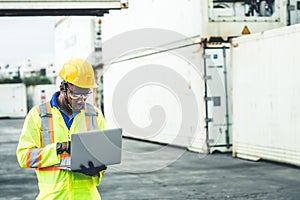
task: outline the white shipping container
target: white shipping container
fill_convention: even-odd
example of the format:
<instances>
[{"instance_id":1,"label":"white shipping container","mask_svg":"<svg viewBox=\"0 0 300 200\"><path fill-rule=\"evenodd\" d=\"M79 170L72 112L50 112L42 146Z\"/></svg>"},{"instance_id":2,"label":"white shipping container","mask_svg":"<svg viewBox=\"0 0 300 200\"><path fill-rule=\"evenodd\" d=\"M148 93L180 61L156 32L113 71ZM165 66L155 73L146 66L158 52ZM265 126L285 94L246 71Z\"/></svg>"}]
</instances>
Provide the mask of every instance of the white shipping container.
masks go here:
<instances>
[{"instance_id":1,"label":"white shipping container","mask_svg":"<svg viewBox=\"0 0 300 200\"><path fill-rule=\"evenodd\" d=\"M241 36L243 31L246 26L250 33L255 33L263 31L280 27L286 26L290 21L288 11L288 1L282 0L274 0L268 1L264 0L248 1L237 1L201 0L201 9L202 17L200 22L203 31L201 35L204 37L212 37L210 36L218 37L222 37L225 39L229 37ZM294 23L300 23L295 20L290 20ZM291 3L294 5L297 3Z\"/></svg>"},{"instance_id":2,"label":"white shipping container","mask_svg":"<svg viewBox=\"0 0 300 200\"><path fill-rule=\"evenodd\" d=\"M59 87L57 85L53 84L45 84L47 85L42 85L28 86L27 89L27 101L28 107L29 109L36 105L37 105L51 99L53 94L57 91L59 91Z\"/></svg>"},{"instance_id":3,"label":"white shipping container","mask_svg":"<svg viewBox=\"0 0 300 200\"><path fill-rule=\"evenodd\" d=\"M26 96L26 89L25 85L20 83L21 84L0 84L0 92L2 95L2 97L0 109L0 117L10 117L12 118L25 117L26 113L27 113Z\"/></svg>"},{"instance_id":4,"label":"white shipping container","mask_svg":"<svg viewBox=\"0 0 300 200\"><path fill-rule=\"evenodd\" d=\"M233 39L232 44L232 89L233 121L233 156L238 157L252 159L264 159L282 162L300 166L300 136L299 132L300 128L300 107L299 103L300 95L299 91L300 81L299 77L300 71L300 61L299 57L300 47L300 25L293 25L293 26L276 29Z\"/></svg>"},{"instance_id":5,"label":"white shipping container","mask_svg":"<svg viewBox=\"0 0 300 200\"><path fill-rule=\"evenodd\" d=\"M0 4L2 9L6 9L10 10L14 9L18 11L18 10L22 10L47 9L53 9L57 10L58 13L59 9L115 9L120 9L124 7L128 4L128 0L99 0L95 1L95 0L90 1L80 0L73 1L67 0L58 1L52 0L45 0L41 1L37 0L24 0L20 2L21 1L13 0L8 0L6 1L1 1Z\"/></svg>"},{"instance_id":6,"label":"white shipping container","mask_svg":"<svg viewBox=\"0 0 300 200\"><path fill-rule=\"evenodd\" d=\"M108 127L122 127L124 136L185 147L193 151L209 153L215 150L226 151L230 150L231 137L226 119L226 100L224 79L225 69L224 65L229 65L229 60L223 53L229 51L225 44L218 47L202 49L201 45L196 43L188 47L180 48L173 51L166 51L158 53L156 48L149 50L141 50L137 52L128 53L108 63L104 67L104 101L105 115ZM104 47L104 58L106 55L106 51L110 51L114 49L109 42ZM159 30L157 32L153 31L150 35L160 34L161 37L169 36L166 32ZM180 46L183 44L176 44L172 43L169 47L165 46L159 48L165 50L174 47L174 45ZM143 35L144 30L137 30L139 35ZM208 79L206 89L205 89L205 77ZM205 90L207 90L207 98L205 98ZM206 67L206 74L202 73ZM168 43L166 37L163 41ZM121 39L127 38L123 35ZM210 122L206 123L209 118ZM148 41L153 45L152 41ZM183 43L188 42L184 40Z\"/></svg>"},{"instance_id":7,"label":"white shipping container","mask_svg":"<svg viewBox=\"0 0 300 200\"><path fill-rule=\"evenodd\" d=\"M182 1L171 4L167 1L131 0L129 9L121 12L113 11L102 19L104 74L104 98L105 116L109 126L122 126L124 135L131 137L158 142L183 146L198 152L210 152L217 150L226 151L230 150L231 139L227 122L225 118L226 112L226 102L224 73L224 64L229 68L229 49L225 50L228 57L224 57L222 44L215 48L204 50L201 44L203 29L203 20L202 16L203 2L198 0ZM188 99L195 99L196 105L194 110L190 111L192 116L197 113L198 124L194 125L191 119L187 124L188 128L180 131L180 126L185 119L184 115L186 103L180 101L181 97ZM155 119L160 118L163 122L161 128L156 132L152 130L147 135L143 132L156 123ZM143 66L153 66L148 73L134 74ZM130 96L123 97L116 100L115 93L129 92ZM156 77L149 73L158 66L162 66L161 72L158 69ZM142 79L150 83L138 85L137 81ZM207 82L207 97L205 100L205 78ZM184 87L175 92L171 89L179 89L182 85L190 89L186 91ZM123 107L114 106L112 101L117 101ZM132 83L137 84L136 88L127 88ZM207 68L207 77L204 77L204 68ZM117 84L121 84L124 88L120 91ZM122 82L128 77L132 78L126 82ZM177 79L178 75L182 78L182 82ZM129 104L123 105L124 100ZM148 80L152 77L153 81ZM170 85L166 86L167 81ZM228 135L226 140L226 131Z\"/></svg>"},{"instance_id":8,"label":"white shipping container","mask_svg":"<svg viewBox=\"0 0 300 200\"><path fill-rule=\"evenodd\" d=\"M226 40L231 37L241 36L245 28L251 33L255 33L267 30L285 26L290 23L298 23L300 22L295 13L300 13L295 0L290 2L290 6L294 8L293 10L289 9L287 0L262 0L244 1L222 0L200 0L178 1L172 4L171 1L135 0L131 0L129 9L120 11L110 11L110 15L104 15L103 26L104 27L103 36L104 40L123 32L141 28L158 28L172 30L190 36L200 35L202 37L221 37Z\"/></svg>"},{"instance_id":9,"label":"white shipping container","mask_svg":"<svg viewBox=\"0 0 300 200\"><path fill-rule=\"evenodd\" d=\"M72 58L77 57L87 59L93 64L94 61L92 57L95 51L95 17L86 16L82 17L74 16L68 17L62 17L58 18L56 23L55 30L55 60L56 66L59 70L66 61Z\"/></svg>"},{"instance_id":10,"label":"white shipping container","mask_svg":"<svg viewBox=\"0 0 300 200\"><path fill-rule=\"evenodd\" d=\"M105 115L108 127L123 127L123 135L135 138L163 143L187 147L191 146L197 134L199 134L200 138L205 136L204 126L199 126L204 124L203 119L193 115L198 114L204 117L203 102L203 82L196 69L189 63L177 56L164 53L143 58L116 63L108 66L104 69L104 101ZM194 116L195 124L193 120L184 122L184 117L188 117L187 115ZM189 107L185 102L196 102L194 107ZM185 123L183 127L180 126Z\"/></svg>"},{"instance_id":11,"label":"white shipping container","mask_svg":"<svg viewBox=\"0 0 300 200\"><path fill-rule=\"evenodd\" d=\"M93 16L70 16L66 17L61 17L57 19L55 30L55 49L56 71L60 71L60 69L66 61L72 58L79 58L86 59L94 68L95 75L98 86L97 91L92 91L96 93L88 98L89 103L95 103L98 107L102 107L103 103L102 92L102 43L101 24L100 18Z\"/></svg>"}]
</instances>

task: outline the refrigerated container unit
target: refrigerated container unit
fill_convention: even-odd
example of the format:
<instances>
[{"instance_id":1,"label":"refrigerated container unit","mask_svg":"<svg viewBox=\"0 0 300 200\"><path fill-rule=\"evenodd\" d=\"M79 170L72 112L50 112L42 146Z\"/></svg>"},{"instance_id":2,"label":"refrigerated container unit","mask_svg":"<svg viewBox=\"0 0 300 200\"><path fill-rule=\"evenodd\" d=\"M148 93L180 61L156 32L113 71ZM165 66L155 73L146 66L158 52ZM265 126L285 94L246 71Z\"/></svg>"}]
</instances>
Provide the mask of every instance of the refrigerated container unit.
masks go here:
<instances>
[{"instance_id":1,"label":"refrigerated container unit","mask_svg":"<svg viewBox=\"0 0 300 200\"><path fill-rule=\"evenodd\" d=\"M26 88L24 84L22 83L18 83L14 84L0 84L0 92L2 95L0 111L0 117L7 117L14 118L25 117L27 113L26 96Z\"/></svg>"},{"instance_id":2,"label":"refrigerated container unit","mask_svg":"<svg viewBox=\"0 0 300 200\"><path fill-rule=\"evenodd\" d=\"M254 160L262 159L276 161L300 166L300 148L299 144L300 138L299 132L300 128L300 108L299 101L300 95L299 91L300 81L299 77L300 71L300 62L299 58L300 44L300 24L287 27L281 28L241 37L233 39L232 44L232 108L233 112L232 116L233 152L233 156L243 158Z\"/></svg>"}]
</instances>

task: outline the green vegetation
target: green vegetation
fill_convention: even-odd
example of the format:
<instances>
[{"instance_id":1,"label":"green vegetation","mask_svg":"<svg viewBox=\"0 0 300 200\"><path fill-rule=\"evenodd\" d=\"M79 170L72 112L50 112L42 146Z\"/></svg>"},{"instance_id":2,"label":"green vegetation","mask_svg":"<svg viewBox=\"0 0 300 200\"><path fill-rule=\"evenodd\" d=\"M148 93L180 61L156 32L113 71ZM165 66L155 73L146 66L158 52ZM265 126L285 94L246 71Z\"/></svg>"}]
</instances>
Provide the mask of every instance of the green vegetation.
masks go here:
<instances>
[{"instance_id":1,"label":"green vegetation","mask_svg":"<svg viewBox=\"0 0 300 200\"><path fill-rule=\"evenodd\" d=\"M20 78L16 77L12 78L14 79L7 79L9 78L1 79L0 80L0 84L15 83L22 83L22 80Z\"/></svg>"},{"instance_id":2,"label":"green vegetation","mask_svg":"<svg viewBox=\"0 0 300 200\"><path fill-rule=\"evenodd\" d=\"M37 75L39 76L33 76L24 78L23 80L17 77L15 77L12 79L3 79L1 80L0 78L0 84L15 83L23 83L27 86L34 85L47 84L51 84L51 81L45 76Z\"/></svg>"},{"instance_id":3,"label":"green vegetation","mask_svg":"<svg viewBox=\"0 0 300 200\"><path fill-rule=\"evenodd\" d=\"M23 82L26 86L35 85L47 84L51 84L51 81L45 76L30 76L32 77L28 77L24 78Z\"/></svg>"}]
</instances>

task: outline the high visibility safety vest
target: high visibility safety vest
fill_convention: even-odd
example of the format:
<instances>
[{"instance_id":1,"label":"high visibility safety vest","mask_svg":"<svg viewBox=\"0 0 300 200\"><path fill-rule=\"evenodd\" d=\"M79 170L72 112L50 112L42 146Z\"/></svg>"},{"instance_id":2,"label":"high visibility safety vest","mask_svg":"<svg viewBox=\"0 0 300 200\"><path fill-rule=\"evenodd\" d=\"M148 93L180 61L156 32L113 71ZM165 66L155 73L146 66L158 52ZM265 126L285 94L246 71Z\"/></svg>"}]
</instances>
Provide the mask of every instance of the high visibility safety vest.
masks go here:
<instances>
[{"instance_id":1,"label":"high visibility safety vest","mask_svg":"<svg viewBox=\"0 0 300 200\"><path fill-rule=\"evenodd\" d=\"M105 120L100 110L90 104L86 103L85 109L81 110L74 118L70 129L68 129L60 112L57 107L51 107L49 100L47 102L34 107L29 112L25 119L22 131L16 153L19 164L23 168L34 168L37 176L38 181L39 193L37 199L57 200L76 199L87 199L96 200L101 198L96 186L100 184L104 171L101 171L98 176L88 176L78 172L74 172L60 169L65 165L70 164L70 154L66 153L57 155L56 146L56 142L64 142L69 140L71 134L75 132L81 132L96 129L105 129Z\"/></svg>"}]
</instances>

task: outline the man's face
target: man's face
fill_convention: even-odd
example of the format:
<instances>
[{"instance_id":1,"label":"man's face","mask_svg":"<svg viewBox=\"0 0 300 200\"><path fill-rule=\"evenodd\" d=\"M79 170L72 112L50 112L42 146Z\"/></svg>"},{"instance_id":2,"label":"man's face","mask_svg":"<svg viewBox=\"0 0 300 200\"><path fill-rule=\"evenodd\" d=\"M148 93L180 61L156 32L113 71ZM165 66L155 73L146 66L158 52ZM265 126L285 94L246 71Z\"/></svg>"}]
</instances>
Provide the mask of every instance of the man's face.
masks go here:
<instances>
[{"instance_id":1,"label":"man's face","mask_svg":"<svg viewBox=\"0 0 300 200\"><path fill-rule=\"evenodd\" d=\"M91 93L91 89L85 88L81 88L74 85L68 83L67 86L67 96L68 100L72 106L73 110L73 112L77 112L81 110L83 107L87 98Z\"/></svg>"}]
</instances>

